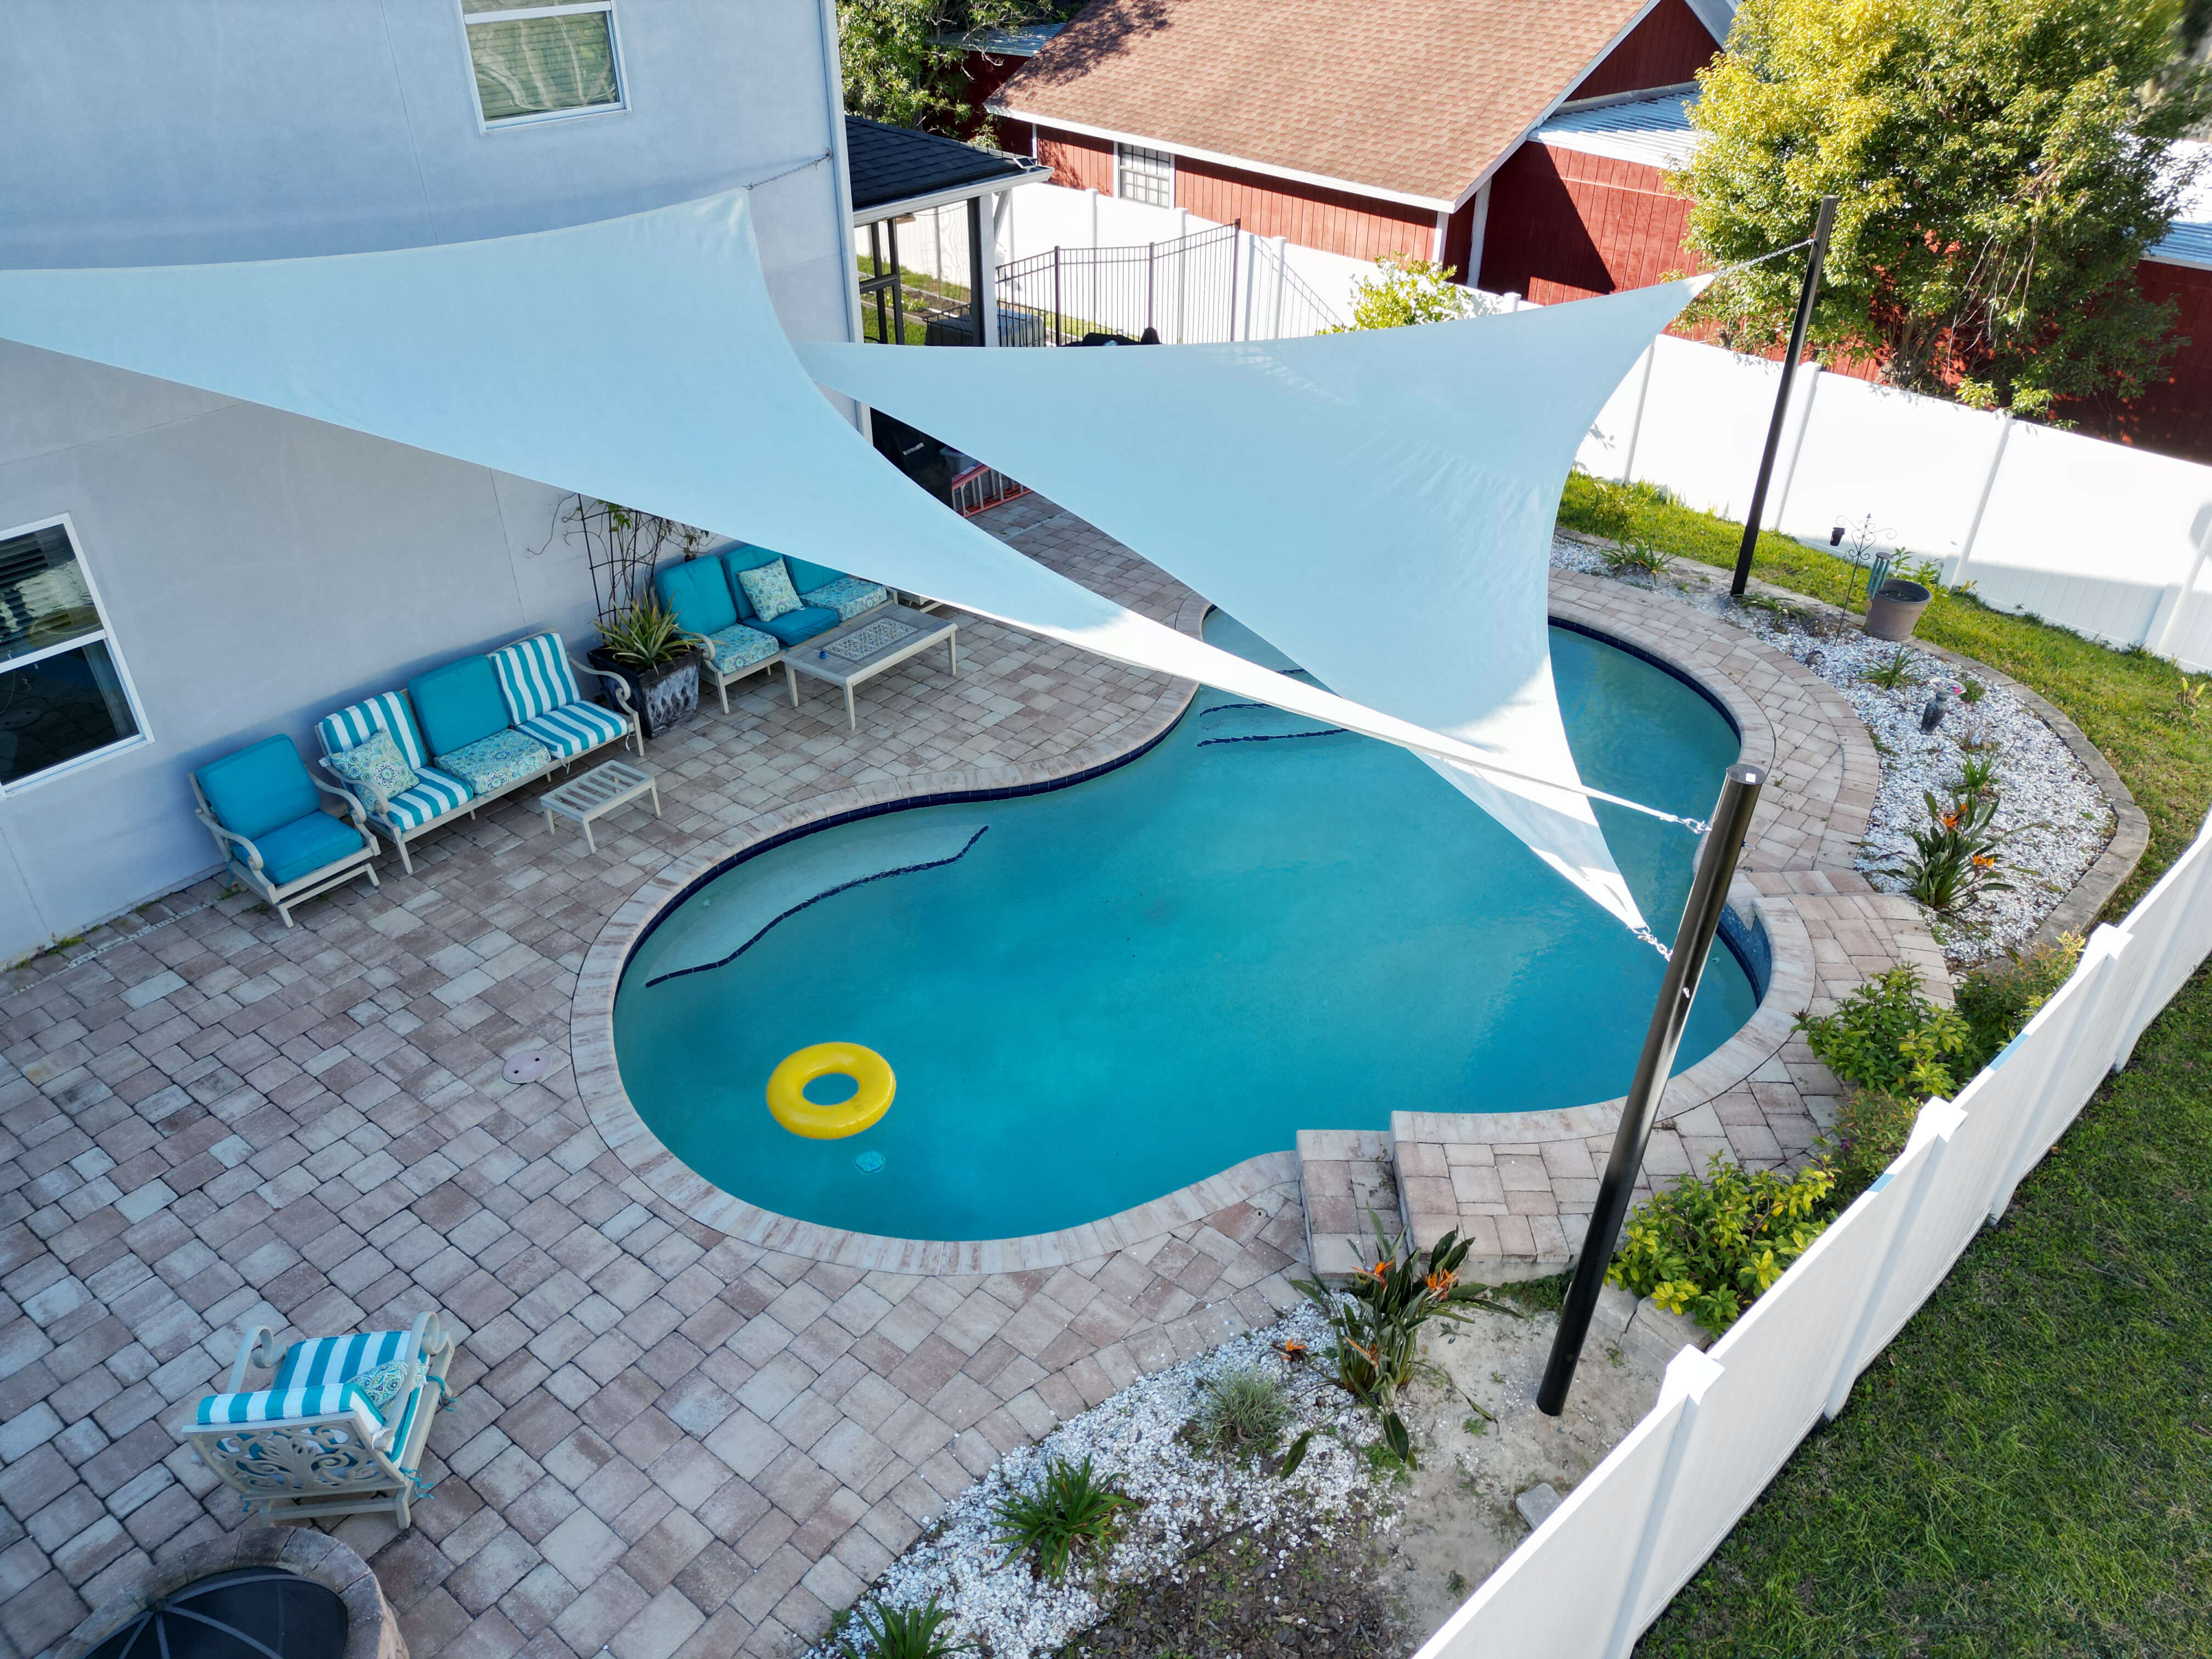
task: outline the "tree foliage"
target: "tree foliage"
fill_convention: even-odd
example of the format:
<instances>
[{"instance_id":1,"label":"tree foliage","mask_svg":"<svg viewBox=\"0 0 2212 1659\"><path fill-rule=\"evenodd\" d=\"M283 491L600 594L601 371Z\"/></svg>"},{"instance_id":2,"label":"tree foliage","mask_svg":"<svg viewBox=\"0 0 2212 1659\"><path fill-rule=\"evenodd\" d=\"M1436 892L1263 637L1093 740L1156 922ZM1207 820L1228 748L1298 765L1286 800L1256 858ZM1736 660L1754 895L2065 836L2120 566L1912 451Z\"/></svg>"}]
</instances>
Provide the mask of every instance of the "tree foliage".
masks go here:
<instances>
[{"instance_id":1,"label":"tree foliage","mask_svg":"<svg viewBox=\"0 0 2212 1659\"><path fill-rule=\"evenodd\" d=\"M1451 281L1455 270L1429 260L1387 252L1376 261L1376 275L1354 278L1352 321L1322 330L1325 333L1385 328L1451 319L1480 313L1483 307L1474 291Z\"/></svg>"},{"instance_id":2,"label":"tree foliage","mask_svg":"<svg viewBox=\"0 0 2212 1659\"><path fill-rule=\"evenodd\" d=\"M2185 60L2177 0L1744 0L1723 58L1705 71L1692 120L1705 137L1692 165L1673 182L1693 200L1686 240L1712 265L1727 267L1804 239L1824 192L1840 199L1813 339L1875 360L1889 384L2036 415L2057 398L2139 391L2167 353L2173 307L2145 299L2136 283L2137 261L2169 226L2193 173L2165 149L2209 108L2204 69ZM1703 307L1737 345L1764 345L1782 337L1796 302L1802 263L1783 258L1716 283Z\"/></svg>"},{"instance_id":3,"label":"tree foliage","mask_svg":"<svg viewBox=\"0 0 2212 1659\"><path fill-rule=\"evenodd\" d=\"M967 48L961 42L983 32L1057 20L1076 9L1058 0L837 0L846 111L896 125L951 131L964 130L978 115L961 71Z\"/></svg>"}]
</instances>

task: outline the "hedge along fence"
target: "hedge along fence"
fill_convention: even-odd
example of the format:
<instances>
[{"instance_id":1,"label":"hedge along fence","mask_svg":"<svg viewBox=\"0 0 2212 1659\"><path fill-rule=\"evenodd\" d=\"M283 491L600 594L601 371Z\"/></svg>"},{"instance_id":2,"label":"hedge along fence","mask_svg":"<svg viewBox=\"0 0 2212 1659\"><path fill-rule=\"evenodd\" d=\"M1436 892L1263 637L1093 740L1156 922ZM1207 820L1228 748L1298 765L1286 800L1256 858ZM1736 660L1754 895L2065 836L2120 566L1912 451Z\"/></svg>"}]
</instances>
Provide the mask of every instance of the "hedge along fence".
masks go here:
<instances>
[{"instance_id":1,"label":"hedge along fence","mask_svg":"<svg viewBox=\"0 0 2212 1659\"><path fill-rule=\"evenodd\" d=\"M1622 1656L1727 1534L1819 1419L1840 1413L1856 1379L1919 1308L1982 1226L2001 1218L2020 1180L2050 1149L2109 1073L2124 1064L2142 1030L2201 964L2212 944L2212 817L2196 840L2118 927L2097 927L2074 974L1955 1101L1928 1100L1900 1156L1707 1353L1686 1347L1670 1363L1656 1406L1421 1650L1416 1659L1486 1659L1502 1651Z\"/></svg>"}]
</instances>

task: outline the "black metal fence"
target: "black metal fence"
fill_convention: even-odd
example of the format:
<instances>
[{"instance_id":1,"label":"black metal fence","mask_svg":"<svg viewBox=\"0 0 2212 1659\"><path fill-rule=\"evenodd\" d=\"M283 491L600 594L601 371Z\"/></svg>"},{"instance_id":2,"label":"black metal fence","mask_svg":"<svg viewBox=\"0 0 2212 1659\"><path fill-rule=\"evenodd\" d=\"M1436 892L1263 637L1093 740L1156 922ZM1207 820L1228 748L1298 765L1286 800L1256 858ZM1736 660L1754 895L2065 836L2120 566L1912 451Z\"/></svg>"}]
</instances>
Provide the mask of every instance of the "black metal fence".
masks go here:
<instances>
[{"instance_id":1,"label":"black metal fence","mask_svg":"<svg viewBox=\"0 0 2212 1659\"><path fill-rule=\"evenodd\" d=\"M1239 226L1232 222L1168 241L1115 247L1054 249L1001 266L998 272L999 343L1003 345L1053 345L1079 343L1088 335L1109 335L1138 341L1149 331L1162 343L1231 341L1239 337Z\"/></svg>"}]
</instances>

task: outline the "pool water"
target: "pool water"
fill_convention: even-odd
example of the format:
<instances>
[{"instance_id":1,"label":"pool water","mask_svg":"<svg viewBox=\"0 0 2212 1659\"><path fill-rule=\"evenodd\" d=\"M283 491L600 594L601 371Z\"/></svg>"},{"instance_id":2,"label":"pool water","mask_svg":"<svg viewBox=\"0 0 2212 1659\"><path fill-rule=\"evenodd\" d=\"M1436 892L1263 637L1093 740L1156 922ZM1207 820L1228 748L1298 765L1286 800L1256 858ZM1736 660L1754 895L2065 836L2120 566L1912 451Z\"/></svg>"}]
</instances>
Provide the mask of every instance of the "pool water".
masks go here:
<instances>
[{"instance_id":1,"label":"pool water","mask_svg":"<svg viewBox=\"0 0 2212 1659\"><path fill-rule=\"evenodd\" d=\"M617 995L614 1026L623 1085L647 1125L685 1164L724 1189L772 1212L855 1231L926 1239L982 1239L1051 1231L1102 1218L1294 1142L1299 1128L1385 1128L1394 1109L1480 1112L1576 1106L1621 1095L1636 1063L1662 962L1413 755L1206 688L1169 736L1138 759L1081 784L1026 796L902 810L821 830L737 864L688 895L635 951ZM1551 648L1565 725L1584 780L1668 811L1703 817L1739 746L1730 725L1695 689L1623 649L1554 627ZM897 1097L878 1124L847 1139L807 1140L782 1129L764 1104L768 1076L794 1049L835 1039L868 1045L894 1068ZM1656 931L1670 934L1687 890L1695 842L1682 828L1600 805L1616 860ZM1708 1054L1750 1017L1757 996L1736 957L1717 948L1680 1053L1678 1069ZM1249 631L1215 612L1207 639L1271 665L1287 665ZM852 1091L838 1078L808 1091L824 1103Z\"/></svg>"}]
</instances>

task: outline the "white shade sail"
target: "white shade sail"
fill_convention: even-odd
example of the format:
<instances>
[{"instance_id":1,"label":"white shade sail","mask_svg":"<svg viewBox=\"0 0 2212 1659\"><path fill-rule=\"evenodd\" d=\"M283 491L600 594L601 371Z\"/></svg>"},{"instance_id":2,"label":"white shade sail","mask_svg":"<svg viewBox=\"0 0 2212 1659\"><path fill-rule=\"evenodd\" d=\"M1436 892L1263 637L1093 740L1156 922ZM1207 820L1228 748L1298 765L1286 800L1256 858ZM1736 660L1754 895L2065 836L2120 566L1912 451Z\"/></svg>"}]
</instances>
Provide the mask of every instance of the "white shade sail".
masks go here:
<instances>
[{"instance_id":1,"label":"white shade sail","mask_svg":"<svg viewBox=\"0 0 2212 1659\"><path fill-rule=\"evenodd\" d=\"M881 351L885 360L949 358L1007 376L973 396L1021 410L1043 359L1070 359L1119 418L1151 403L1164 446L1201 447L1213 458L1215 503L1202 504L1187 459L1162 478L1117 460L1087 477L1059 465L1016 463L996 432L916 416L935 434L1006 460L1152 556L1232 609L1328 680L1376 696L1379 709L1273 673L1139 617L1042 567L927 498L841 419L811 380L778 324L757 261L746 194L740 191L642 214L534 234L389 252L198 266L0 271L0 337L261 404L643 509L918 592L1133 665L1209 684L1466 767L1510 768L1550 781L1462 783L1547 860L1633 927L1638 917L1577 787L1547 677L1540 542L1579 433L1650 335L1687 296L1682 284L1504 319L1273 345L1111 351ZM1290 627L1281 593L1321 580L1305 598L1323 622L1358 607L1397 611L1408 633L1369 672L1328 642L1329 629ZM1190 558L1186 512L1224 535L1216 557ZM927 375L884 386L885 407L919 407ZM1106 474L1132 499L1162 491L1160 506L1107 511ZM1305 413L1253 426L1267 387ZM863 366L833 354L817 360L823 379L854 380ZM1061 428L1073 449L1104 416L1078 415ZM1426 531L1449 539L1428 555L1403 544ZM1334 567L1316 544L1316 526L1342 549ZM1274 499L1295 478L1306 512ZM1412 516L1393 503L1410 495L1434 508ZM1055 411L1031 404L1026 418L1046 430ZM1249 452L1316 443L1298 454Z\"/></svg>"}]
</instances>

